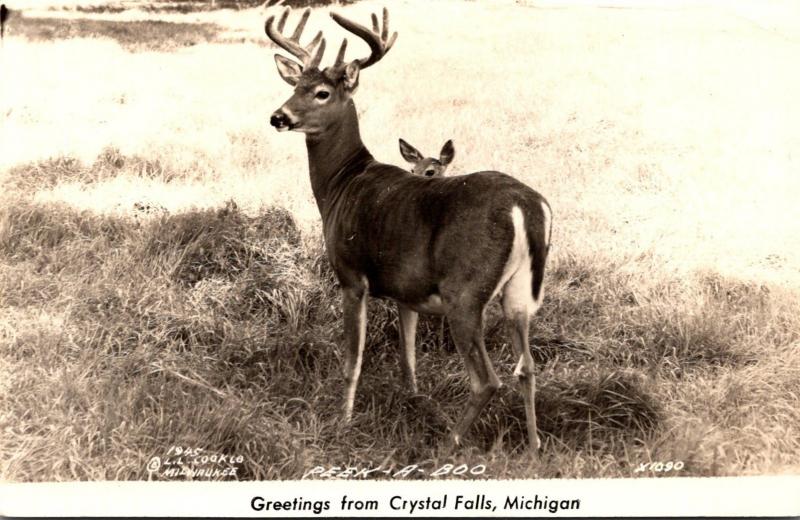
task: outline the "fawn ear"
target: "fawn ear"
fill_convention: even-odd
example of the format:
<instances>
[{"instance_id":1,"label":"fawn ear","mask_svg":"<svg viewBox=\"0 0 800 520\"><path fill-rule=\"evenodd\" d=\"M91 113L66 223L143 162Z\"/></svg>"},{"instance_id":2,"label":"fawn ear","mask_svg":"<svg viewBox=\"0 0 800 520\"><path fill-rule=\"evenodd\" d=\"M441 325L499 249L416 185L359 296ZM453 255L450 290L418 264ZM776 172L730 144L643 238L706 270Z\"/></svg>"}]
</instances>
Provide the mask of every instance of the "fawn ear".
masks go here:
<instances>
[{"instance_id":1,"label":"fawn ear","mask_svg":"<svg viewBox=\"0 0 800 520\"><path fill-rule=\"evenodd\" d=\"M455 152L454 147L452 140L448 140L443 146L440 153L440 162L445 166L449 165L452 161L454 157Z\"/></svg>"},{"instance_id":2,"label":"fawn ear","mask_svg":"<svg viewBox=\"0 0 800 520\"><path fill-rule=\"evenodd\" d=\"M399 140L399 145L401 154L405 160L411 163L417 163L423 159L422 154L416 149L408 143L401 138Z\"/></svg>"},{"instance_id":3,"label":"fawn ear","mask_svg":"<svg viewBox=\"0 0 800 520\"><path fill-rule=\"evenodd\" d=\"M346 65L343 74L343 80L345 88L350 92L354 92L358 85L358 81L359 77L360 67L357 61L352 61Z\"/></svg>"},{"instance_id":4,"label":"fawn ear","mask_svg":"<svg viewBox=\"0 0 800 520\"><path fill-rule=\"evenodd\" d=\"M303 66L283 56L275 54L275 59L279 74L286 82L293 86L297 84L303 71Z\"/></svg>"}]
</instances>

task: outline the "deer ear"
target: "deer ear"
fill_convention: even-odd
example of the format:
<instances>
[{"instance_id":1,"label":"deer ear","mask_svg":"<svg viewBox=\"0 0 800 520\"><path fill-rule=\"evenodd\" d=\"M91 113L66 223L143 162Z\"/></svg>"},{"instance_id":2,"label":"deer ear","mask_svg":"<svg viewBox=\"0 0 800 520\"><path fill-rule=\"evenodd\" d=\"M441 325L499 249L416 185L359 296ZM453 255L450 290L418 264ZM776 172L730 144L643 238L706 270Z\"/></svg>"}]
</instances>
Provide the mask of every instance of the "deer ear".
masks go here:
<instances>
[{"instance_id":1,"label":"deer ear","mask_svg":"<svg viewBox=\"0 0 800 520\"><path fill-rule=\"evenodd\" d=\"M275 54L275 61L281 78L294 87L298 82L303 70L303 66L283 56Z\"/></svg>"},{"instance_id":2,"label":"deer ear","mask_svg":"<svg viewBox=\"0 0 800 520\"><path fill-rule=\"evenodd\" d=\"M449 165L452 161L454 157L455 152L454 147L452 140L448 140L443 146L440 153L440 162L445 166Z\"/></svg>"},{"instance_id":3,"label":"deer ear","mask_svg":"<svg viewBox=\"0 0 800 520\"><path fill-rule=\"evenodd\" d=\"M399 145L401 154L406 161L412 163L416 163L423 159L422 154L416 149L408 143L401 138L399 140Z\"/></svg>"},{"instance_id":4,"label":"deer ear","mask_svg":"<svg viewBox=\"0 0 800 520\"><path fill-rule=\"evenodd\" d=\"M343 75L343 80L345 88L349 91L353 92L358 85L358 81L360 69L358 62L354 61L347 64L344 70Z\"/></svg>"}]
</instances>

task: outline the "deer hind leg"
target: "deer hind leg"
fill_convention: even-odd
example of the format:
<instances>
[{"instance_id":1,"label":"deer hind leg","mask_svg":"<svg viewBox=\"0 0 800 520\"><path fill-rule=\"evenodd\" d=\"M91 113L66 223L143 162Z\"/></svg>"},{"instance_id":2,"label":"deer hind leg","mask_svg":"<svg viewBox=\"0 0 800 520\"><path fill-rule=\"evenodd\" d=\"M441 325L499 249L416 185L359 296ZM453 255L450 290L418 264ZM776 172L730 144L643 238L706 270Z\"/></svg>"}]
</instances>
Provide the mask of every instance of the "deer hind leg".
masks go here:
<instances>
[{"instance_id":1,"label":"deer hind leg","mask_svg":"<svg viewBox=\"0 0 800 520\"><path fill-rule=\"evenodd\" d=\"M470 379L471 393L464 414L454 429L454 440L456 444L460 444L463 437L490 399L500 387L501 383L494 371L486 351L483 336L483 323L482 308L466 311L456 310L448 314L448 321L452 336L457 348L463 359Z\"/></svg>"},{"instance_id":2,"label":"deer hind leg","mask_svg":"<svg viewBox=\"0 0 800 520\"><path fill-rule=\"evenodd\" d=\"M504 288L503 299L503 311L508 323L513 347L518 359L514 372L516 378L525 403L526 420L530 449L536 453L541 446L537 428L535 410L535 365L530 351L528 335L530 318L538 307L538 302L533 299L531 293L531 274L527 266L523 266L509 281Z\"/></svg>"},{"instance_id":3,"label":"deer hind leg","mask_svg":"<svg viewBox=\"0 0 800 520\"><path fill-rule=\"evenodd\" d=\"M366 287L351 287L343 289L344 339L345 360L344 365L345 389L343 415L345 421L349 422L351 418L355 396L361 369L363 353L366 338L367 304L367 292Z\"/></svg>"},{"instance_id":4,"label":"deer hind leg","mask_svg":"<svg viewBox=\"0 0 800 520\"><path fill-rule=\"evenodd\" d=\"M398 305L401 352L400 355L400 363L406 383L411 391L416 394L417 392L417 384L415 372L415 341L418 318L418 313L402 305Z\"/></svg>"}]
</instances>

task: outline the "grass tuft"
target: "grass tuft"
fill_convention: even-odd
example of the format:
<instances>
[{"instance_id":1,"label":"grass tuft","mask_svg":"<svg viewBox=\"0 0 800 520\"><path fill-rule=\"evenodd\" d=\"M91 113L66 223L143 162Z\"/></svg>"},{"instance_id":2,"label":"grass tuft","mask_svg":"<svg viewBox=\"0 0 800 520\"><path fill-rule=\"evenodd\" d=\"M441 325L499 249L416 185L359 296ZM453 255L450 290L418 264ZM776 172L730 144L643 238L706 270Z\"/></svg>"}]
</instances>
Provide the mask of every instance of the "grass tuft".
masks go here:
<instances>
[{"instance_id":1,"label":"grass tuft","mask_svg":"<svg viewBox=\"0 0 800 520\"><path fill-rule=\"evenodd\" d=\"M623 436L631 440L641 438L654 431L660 423L661 407L652 391L647 389L643 375L624 370L585 369L558 373L546 373L540 376L543 380L537 398L537 418L543 432L569 443L576 449L591 446L593 442L601 446L612 437Z\"/></svg>"}]
</instances>

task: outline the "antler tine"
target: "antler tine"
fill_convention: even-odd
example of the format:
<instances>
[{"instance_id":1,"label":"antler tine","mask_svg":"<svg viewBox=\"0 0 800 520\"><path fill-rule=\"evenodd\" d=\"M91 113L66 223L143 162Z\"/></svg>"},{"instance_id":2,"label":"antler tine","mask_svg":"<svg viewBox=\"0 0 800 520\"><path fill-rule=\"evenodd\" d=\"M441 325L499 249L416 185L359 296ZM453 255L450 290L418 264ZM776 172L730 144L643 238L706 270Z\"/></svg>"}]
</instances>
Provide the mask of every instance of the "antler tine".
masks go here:
<instances>
[{"instance_id":1,"label":"antler tine","mask_svg":"<svg viewBox=\"0 0 800 520\"><path fill-rule=\"evenodd\" d=\"M322 58L325 47L325 41L322 35L322 31L319 31L310 44L304 47L300 43L300 38L311 13L310 9L304 10L299 22L291 37L284 36L283 32L290 10L288 7L282 14L277 25L277 30L273 29L274 16L270 16L265 23L265 32L272 41L299 59L305 68L314 67L318 66Z\"/></svg>"},{"instance_id":2,"label":"antler tine","mask_svg":"<svg viewBox=\"0 0 800 520\"><path fill-rule=\"evenodd\" d=\"M294 40L299 42L299 39L310 15L310 9L306 8L303 12L300 20L293 34L290 39Z\"/></svg>"},{"instance_id":3,"label":"antler tine","mask_svg":"<svg viewBox=\"0 0 800 520\"><path fill-rule=\"evenodd\" d=\"M383 29L381 33L382 39L385 43L385 51L383 52L388 52L392 47L397 39L398 33L394 32L387 40L388 33L389 19L388 11L385 6L383 9Z\"/></svg>"},{"instance_id":4,"label":"antler tine","mask_svg":"<svg viewBox=\"0 0 800 520\"><path fill-rule=\"evenodd\" d=\"M321 38L321 31L308 48L313 48L317 41L320 41L319 47L318 47L308 65L308 68L317 68L321 62L326 46L326 42L324 38Z\"/></svg>"},{"instance_id":5,"label":"antler tine","mask_svg":"<svg viewBox=\"0 0 800 520\"><path fill-rule=\"evenodd\" d=\"M340 66L344 63L344 59L348 43L347 39L345 37L341 44L334 64L334 68Z\"/></svg>"},{"instance_id":6,"label":"antler tine","mask_svg":"<svg viewBox=\"0 0 800 520\"><path fill-rule=\"evenodd\" d=\"M282 33L282 32L284 28L290 12L290 8L287 7L282 13L277 26L278 31Z\"/></svg>"},{"instance_id":7,"label":"antler tine","mask_svg":"<svg viewBox=\"0 0 800 520\"><path fill-rule=\"evenodd\" d=\"M348 31L358 36L368 44L372 52L369 57L355 60L359 63L361 69L367 68L380 60L390 49L398 36L396 32L389 37L388 22L388 11L385 7L383 10L383 27L381 28L377 16L373 13L371 17L372 21L372 31L364 26L335 13L331 13L331 17L341 26Z\"/></svg>"},{"instance_id":8,"label":"antler tine","mask_svg":"<svg viewBox=\"0 0 800 520\"><path fill-rule=\"evenodd\" d=\"M319 31L312 40L305 48L310 51L312 49L321 41L323 33L322 31Z\"/></svg>"},{"instance_id":9,"label":"antler tine","mask_svg":"<svg viewBox=\"0 0 800 520\"><path fill-rule=\"evenodd\" d=\"M383 29L381 33L381 37L383 41L387 40L388 33L389 19L388 10L385 6L383 9Z\"/></svg>"}]
</instances>

